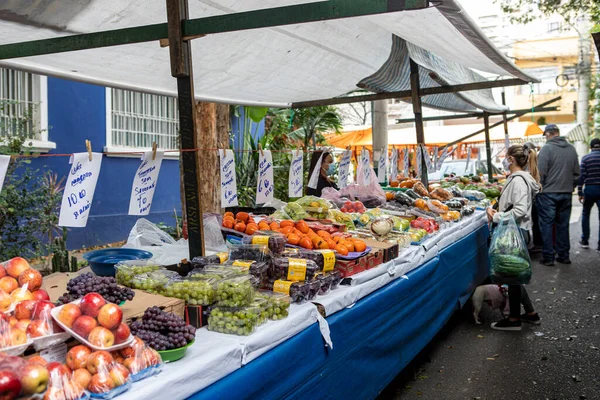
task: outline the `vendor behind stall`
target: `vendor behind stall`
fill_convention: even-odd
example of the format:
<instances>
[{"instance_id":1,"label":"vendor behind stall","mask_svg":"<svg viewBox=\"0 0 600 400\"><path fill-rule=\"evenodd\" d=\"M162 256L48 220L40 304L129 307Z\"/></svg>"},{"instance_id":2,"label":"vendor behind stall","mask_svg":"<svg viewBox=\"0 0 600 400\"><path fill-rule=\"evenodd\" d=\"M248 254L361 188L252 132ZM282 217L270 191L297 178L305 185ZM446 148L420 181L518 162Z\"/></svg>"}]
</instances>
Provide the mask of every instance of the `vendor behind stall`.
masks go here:
<instances>
[{"instance_id":1,"label":"vendor behind stall","mask_svg":"<svg viewBox=\"0 0 600 400\"><path fill-rule=\"evenodd\" d=\"M307 189L307 194L320 197L323 189L327 187L331 187L337 190L338 188L334 182L334 181L328 177L333 174L334 165L333 164L334 160L332 154L326 151L314 151L312 154L308 178L309 176L309 186ZM319 167L319 161L320 163L320 170L318 174L318 180L315 185L311 185L310 180L315 169Z\"/></svg>"}]
</instances>

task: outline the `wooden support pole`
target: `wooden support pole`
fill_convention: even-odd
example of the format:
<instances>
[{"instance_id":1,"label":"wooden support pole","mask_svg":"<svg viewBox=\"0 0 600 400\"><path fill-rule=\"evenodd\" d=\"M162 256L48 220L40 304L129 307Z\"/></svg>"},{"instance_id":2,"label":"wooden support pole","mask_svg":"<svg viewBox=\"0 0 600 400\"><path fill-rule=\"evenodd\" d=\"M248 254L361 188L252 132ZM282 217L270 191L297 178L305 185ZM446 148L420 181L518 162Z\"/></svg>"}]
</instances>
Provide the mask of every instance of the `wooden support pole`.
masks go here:
<instances>
[{"instance_id":1,"label":"wooden support pole","mask_svg":"<svg viewBox=\"0 0 600 400\"><path fill-rule=\"evenodd\" d=\"M493 169L491 150L490 132L489 115L488 113L484 113L483 117L484 121L485 136L486 156L487 160L488 180L491 183L493 176L492 168Z\"/></svg>"},{"instance_id":2,"label":"wooden support pole","mask_svg":"<svg viewBox=\"0 0 600 400\"><path fill-rule=\"evenodd\" d=\"M508 149L509 137L507 114L505 111L502 116L503 117L503 121L505 138L505 144ZM502 105L506 105L506 100L505 91L503 90L501 94Z\"/></svg>"},{"instance_id":3,"label":"wooden support pole","mask_svg":"<svg viewBox=\"0 0 600 400\"><path fill-rule=\"evenodd\" d=\"M419 75L418 65L411 59L410 62L410 70L411 94L413 110L415 117L415 122L417 146L425 145L424 128L422 110ZM428 172L425 160L425 154L423 154L421 158L421 164L419 168L421 175L421 180L427 189L428 187Z\"/></svg>"},{"instance_id":4,"label":"wooden support pole","mask_svg":"<svg viewBox=\"0 0 600 400\"><path fill-rule=\"evenodd\" d=\"M190 149L194 149L197 142L197 132L195 128L195 107L191 47L188 43L183 41L182 22L189 17L187 0L166 0L169 38L169 48L171 63L171 70L172 76L177 78L178 102L180 129L181 154L180 159L183 171L184 191L186 218L188 235L189 253L190 258L204 255L203 222L200 188L200 178L198 164L198 159L194 151L185 151Z\"/></svg>"}]
</instances>

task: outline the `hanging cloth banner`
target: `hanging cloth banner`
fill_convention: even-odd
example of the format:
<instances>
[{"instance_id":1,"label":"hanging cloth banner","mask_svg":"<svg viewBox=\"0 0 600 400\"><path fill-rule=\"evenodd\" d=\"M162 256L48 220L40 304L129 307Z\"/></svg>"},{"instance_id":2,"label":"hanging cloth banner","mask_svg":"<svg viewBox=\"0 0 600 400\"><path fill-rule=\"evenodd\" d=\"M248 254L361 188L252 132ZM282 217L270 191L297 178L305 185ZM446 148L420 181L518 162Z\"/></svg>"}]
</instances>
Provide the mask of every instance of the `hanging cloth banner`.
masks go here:
<instances>
[{"instance_id":1,"label":"hanging cloth banner","mask_svg":"<svg viewBox=\"0 0 600 400\"><path fill-rule=\"evenodd\" d=\"M465 173L468 170L471 158L471 150L473 150L469 147L468 149L467 147L467 156L465 168Z\"/></svg>"},{"instance_id":2,"label":"hanging cloth banner","mask_svg":"<svg viewBox=\"0 0 600 400\"><path fill-rule=\"evenodd\" d=\"M268 150L261 150L259 154L258 179L255 205L260 205L272 201L274 198L274 185L273 172L272 153Z\"/></svg>"},{"instance_id":3,"label":"hanging cloth banner","mask_svg":"<svg viewBox=\"0 0 600 400\"><path fill-rule=\"evenodd\" d=\"M438 150L438 146L434 146L433 149L433 165L432 163L433 171L431 172L437 172L438 170L437 166L438 164L438 155L439 157Z\"/></svg>"},{"instance_id":4,"label":"hanging cloth banner","mask_svg":"<svg viewBox=\"0 0 600 400\"><path fill-rule=\"evenodd\" d=\"M422 160L422 150L420 146L417 146L416 151L416 162L415 169L417 178L420 178L421 176L422 170L421 172Z\"/></svg>"},{"instance_id":5,"label":"hanging cloth banner","mask_svg":"<svg viewBox=\"0 0 600 400\"><path fill-rule=\"evenodd\" d=\"M151 206L164 153L161 151L157 151L153 161L153 151L148 151L143 153L140 165L137 170L134 177L130 199L128 215L149 215Z\"/></svg>"},{"instance_id":6,"label":"hanging cloth banner","mask_svg":"<svg viewBox=\"0 0 600 400\"><path fill-rule=\"evenodd\" d=\"M312 189L316 189L318 185L318 181L321 169L322 161L324 153L325 152L322 152L309 179L308 186L308 187Z\"/></svg>"},{"instance_id":7,"label":"hanging cloth banner","mask_svg":"<svg viewBox=\"0 0 600 400\"><path fill-rule=\"evenodd\" d=\"M371 180L370 171L371 171L370 164L370 155L369 151L363 148L361 151L361 156L359 162L357 174L357 183L360 185L366 185L370 184L370 178Z\"/></svg>"},{"instance_id":8,"label":"hanging cloth banner","mask_svg":"<svg viewBox=\"0 0 600 400\"><path fill-rule=\"evenodd\" d=\"M59 220L59 226L64 227L85 227L87 222L97 182L102 161L102 153L91 153L74 153L70 160L71 168L67 177L61 205ZM92 155L92 161L89 160L90 154Z\"/></svg>"},{"instance_id":9,"label":"hanging cloth banner","mask_svg":"<svg viewBox=\"0 0 600 400\"><path fill-rule=\"evenodd\" d=\"M349 171L351 163L352 154L353 153L349 150L342 152L342 157L339 165L338 178L338 187L341 189L347 186L349 177Z\"/></svg>"},{"instance_id":10,"label":"hanging cloth banner","mask_svg":"<svg viewBox=\"0 0 600 400\"><path fill-rule=\"evenodd\" d=\"M389 181L391 182L395 182L397 181L398 169L398 150L394 148L393 147L391 155L390 168L390 176Z\"/></svg>"},{"instance_id":11,"label":"hanging cloth banner","mask_svg":"<svg viewBox=\"0 0 600 400\"><path fill-rule=\"evenodd\" d=\"M291 153L291 161L289 173L288 188L288 196L291 198L297 198L302 197L303 189L303 152L300 150L293 150Z\"/></svg>"},{"instance_id":12,"label":"hanging cloth banner","mask_svg":"<svg viewBox=\"0 0 600 400\"><path fill-rule=\"evenodd\" d=\"M403 169L405 177L409 177L410 169L409 149L408 147L405 147L403 153Z\"/></svg>"},{"instance_id":13,"label":"hanging cloth banner","mask_svg":"<svg viewBox=\"0 0 600 400\"><path fill-rule=\"evenodd\" d=\"M0 192L1 192L4 182L10 161L11 157L9 156L4 155L0 155Z\"/></svg>"},{"instance_id":14,"label":"hanging cloth banner","mask_svg":"<svg viewBox=\"0 0 600 400\"><path fill-rule=\"evenodd\" d=\"M226 150L221 149L219 152L220 163L221 199L221 206L222 208L238 206L238 199L236 177L236 170L234 152L228 149Z\"/></svg>"},{"instance_id":15,"label":"hanging cloth banner","mask_svg":"<svg viewBox=\"0 0 600 400\"><path fill-rule=\"evenodd\" d=\"M388 155L386 150L382 150L379 155L378 168L378 182L383 183L385 183L386 179L387 165L387 161Z\"/></svg>"},{"instance_id":16,"label":"hanging cloth banner","mask_svg":"<svg viewBox=\"0 0 600 400\"><path fill-rule=\"evenodd\" d=\"M427 170L427 172L434 172L433 170L434 168L432 164L432 161L427 148L425 145L421 145L422 152L423 158L424 156L425 163Z\"/></svg>"}]
</instances>

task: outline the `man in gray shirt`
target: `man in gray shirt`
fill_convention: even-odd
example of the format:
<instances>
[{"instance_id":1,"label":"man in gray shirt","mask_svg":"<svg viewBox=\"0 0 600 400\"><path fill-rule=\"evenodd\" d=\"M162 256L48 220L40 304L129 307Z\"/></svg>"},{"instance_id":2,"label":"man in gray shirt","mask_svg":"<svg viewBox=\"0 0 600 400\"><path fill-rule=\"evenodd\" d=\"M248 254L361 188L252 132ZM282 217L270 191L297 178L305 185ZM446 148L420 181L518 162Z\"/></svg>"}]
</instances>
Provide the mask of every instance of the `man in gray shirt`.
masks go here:
<instances>
[{"instance_id":1,"label":"man in gray shirt","mask_svg":"<svg viewBox=\"0 0 600 400\"><path fill-rule=\"evenodd\" d=\"M573 190L577 186L580 173L580 168L576 149L561 136L558 128L554 123L546 126L544 133L546 144L540 151L538 165L541 180L542 192L537 197L536 201L543 244L542 255L542 265L553 266L555 260L564 264L571 264L569 256L570 247L569 226L571 211ZM556 226L556 243L554 246L553 235L553 226Z\"/></svg>"}]
</instances>

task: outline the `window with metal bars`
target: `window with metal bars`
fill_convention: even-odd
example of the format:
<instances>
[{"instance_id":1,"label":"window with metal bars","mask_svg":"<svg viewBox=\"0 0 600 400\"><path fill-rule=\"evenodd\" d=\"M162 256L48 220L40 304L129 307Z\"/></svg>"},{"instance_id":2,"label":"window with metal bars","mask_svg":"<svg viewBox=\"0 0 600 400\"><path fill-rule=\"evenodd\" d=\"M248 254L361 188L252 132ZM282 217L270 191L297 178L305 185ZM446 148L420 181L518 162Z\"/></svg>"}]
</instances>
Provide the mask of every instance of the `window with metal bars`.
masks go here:
<instances>
[{"instance_id":1,"label":"window with metal bars","mask_svg":"<svg viewBox=\"0 0 600 400\"><path fill-rule=\"evenodd\" d=\"M107 141L108 147L127 148L151 148L154 141L159 149L178 149L178 116L177 99L173 97L144 93L120 89L108 89L107 94L110 98L110 116Z\"/></svg>"},{"instance_id":2,"label":"window with metal bars","mask_svg":"<svg viewBox=\"0 0 600 400\"><path fill-rule=\"evenodd\" d=\"M26 72L0 68L0 141L19 136L29 139L36 140L47 140L46 128L47 129L45 118L41 118L44 113L41 106L42 102L41 99L45 93L45 88L41 87L45 85L45 77Z\"/></svg>"}]
</instances>

